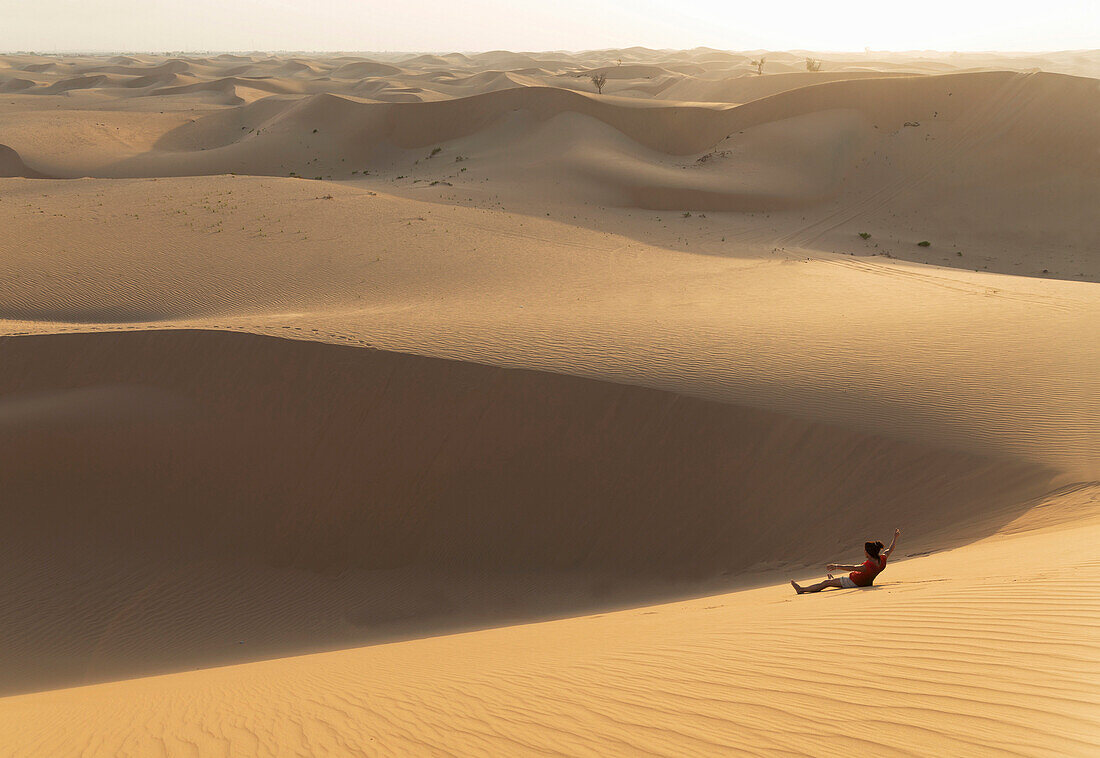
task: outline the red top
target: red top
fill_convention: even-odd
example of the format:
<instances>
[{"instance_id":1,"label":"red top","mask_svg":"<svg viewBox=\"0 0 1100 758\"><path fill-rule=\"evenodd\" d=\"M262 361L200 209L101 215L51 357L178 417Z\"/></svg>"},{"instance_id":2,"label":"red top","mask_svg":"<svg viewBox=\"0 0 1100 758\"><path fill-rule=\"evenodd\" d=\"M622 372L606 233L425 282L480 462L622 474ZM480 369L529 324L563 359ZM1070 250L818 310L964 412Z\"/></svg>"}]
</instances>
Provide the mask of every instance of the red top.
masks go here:
<instances>
[{"instance_id":1,"label":"red top","mask_svg":"<svg viewBox=\"0 0 1100 758\"><path fill-rule=\"evenodd\" d=\"M849 578L859 587L867 587L872 585L876 576L884 570L887 560L886 556L881 556L877 562L871 559L866 560L858 571L849 574Z\"/></svg>"}]
</instances>

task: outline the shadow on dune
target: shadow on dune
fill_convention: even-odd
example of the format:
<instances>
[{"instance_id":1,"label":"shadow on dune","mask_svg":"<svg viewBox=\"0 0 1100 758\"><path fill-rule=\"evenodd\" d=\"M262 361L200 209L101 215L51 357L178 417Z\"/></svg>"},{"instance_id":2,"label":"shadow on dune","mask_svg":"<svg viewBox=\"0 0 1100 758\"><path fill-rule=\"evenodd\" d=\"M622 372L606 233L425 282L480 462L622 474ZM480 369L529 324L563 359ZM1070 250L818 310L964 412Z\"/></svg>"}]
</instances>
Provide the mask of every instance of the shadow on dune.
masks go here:
<instances>
[{"instance_id":1,"label":"shadow on dune","mask_svg":"<svg viewBox=\"0 0 1100 758\"><path fill-rule=\"evenodd\" d=\"M22 159L18 152L6 145L0 144L0 177L6 178L11 177L16 177L37 179L49 177L27 166Z\"/></svg>"},{"instance_id":2,"label":"shadow on dune","mask_svg":"<svg viewBox=\"0 0 1100 758\"><path fill-rule=\"evenodd\" d=\"M8 337L0 341L0 479L7 546L0 561L5 598L0 607L0 692L14 693L557 615L709 588L796 551L807 561L826 560L858 538L905 524L908 541L980 515L977 537L1019 513L1026 501L1048 489L1052 472L1014 461L1000 461L867 435L763 411L575 377L235 333L184 331Z\"/></svg>"}]
</instances>

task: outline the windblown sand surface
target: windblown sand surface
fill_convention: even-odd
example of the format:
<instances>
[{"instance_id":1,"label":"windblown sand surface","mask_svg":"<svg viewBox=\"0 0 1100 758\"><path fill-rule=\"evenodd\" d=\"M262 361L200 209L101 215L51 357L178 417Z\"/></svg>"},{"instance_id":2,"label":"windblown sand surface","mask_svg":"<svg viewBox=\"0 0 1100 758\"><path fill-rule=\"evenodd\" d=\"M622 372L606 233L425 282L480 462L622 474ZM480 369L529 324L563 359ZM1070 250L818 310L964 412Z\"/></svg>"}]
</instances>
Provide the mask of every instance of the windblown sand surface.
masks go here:
<instances>
[{"instance_id":1,"label":"windblown sand surface","mask_svg":"<svg viewBox=\"0 0 1100 758\"><path fill-rule=\"evenodd\" d=\"M1094 755L1100 746L1100 289L1100 54L1084 52L1020 56L830 56L812 73L799 55L771 53L758 77L747 54L634 50L429 56L0 57L0 475L6 544L0 555L0 755L670 754ZM856 562L863 540L886 537L901 527L902 547L875 588L796 597L785 581L817 575L825 561Z\"/></svg>"}]
</instances>

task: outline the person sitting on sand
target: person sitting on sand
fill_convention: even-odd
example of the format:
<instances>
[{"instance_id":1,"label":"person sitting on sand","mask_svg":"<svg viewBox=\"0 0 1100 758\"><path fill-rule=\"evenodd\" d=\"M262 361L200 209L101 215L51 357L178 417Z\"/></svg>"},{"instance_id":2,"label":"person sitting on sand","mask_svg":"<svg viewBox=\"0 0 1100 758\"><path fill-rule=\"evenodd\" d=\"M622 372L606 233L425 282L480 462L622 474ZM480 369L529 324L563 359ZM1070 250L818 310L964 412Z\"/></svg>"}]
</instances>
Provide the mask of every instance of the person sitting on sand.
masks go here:
<instances>
[{"instance_id":1,"label":"person sitting on sand","mask_svg":"<svg viewBox=\"0 0 1100 758\"><path fill-rule=\"evenodd\" d=\"M834 579L831 573L827 575L828 579L804 588L792 580L791 583L797 594L817 592L830 587L849 589L872 586L875 577L884 570L888 557L895 548L901 530L897 528L890 546L884 549L883 543L879 541L865 543L865 552L868 559L861 565L826 564L827 571L852 571L849 575Z\"/></svg>"}]
</instances>

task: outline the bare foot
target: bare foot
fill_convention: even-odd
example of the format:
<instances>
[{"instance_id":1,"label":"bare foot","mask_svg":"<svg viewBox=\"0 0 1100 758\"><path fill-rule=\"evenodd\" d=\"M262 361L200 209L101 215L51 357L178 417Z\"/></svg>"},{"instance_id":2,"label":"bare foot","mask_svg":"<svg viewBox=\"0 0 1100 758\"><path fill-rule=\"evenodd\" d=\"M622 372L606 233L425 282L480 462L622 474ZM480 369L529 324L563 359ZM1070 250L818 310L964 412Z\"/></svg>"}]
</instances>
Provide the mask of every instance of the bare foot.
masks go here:
<instances>
[{"instance_id":1,"label":"bare foot","mask_svg":"<svg viewBox=\"0 0 1100 758\"><path fill-rule=\"evenodd\" d=\"M792 580L791 583L797 594L803 594L803 590L796 582Z\"/></svg>"}]
</instances>

